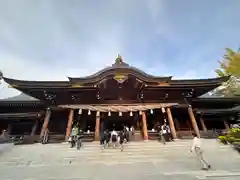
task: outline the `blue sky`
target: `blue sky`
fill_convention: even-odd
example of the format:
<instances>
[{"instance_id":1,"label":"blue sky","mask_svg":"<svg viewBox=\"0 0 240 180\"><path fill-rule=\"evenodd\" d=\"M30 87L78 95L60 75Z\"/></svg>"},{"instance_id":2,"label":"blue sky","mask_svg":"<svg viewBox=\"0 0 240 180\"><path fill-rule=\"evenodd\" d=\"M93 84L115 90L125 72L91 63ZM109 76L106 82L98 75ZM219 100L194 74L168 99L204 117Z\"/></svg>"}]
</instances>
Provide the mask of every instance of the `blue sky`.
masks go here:
<instances>
[{"instance_id":1,"label":"blue sky","mask_svg":"<svg viewBox=\"0 0 240 180\"><path fill-rule=\"evenodd\" d=\"M177 79L194 78L207 78L215 76L214 70L218 67L218 61L224 52L225 47L236 49L240 47L240 21L239 0L139 0L69 0L43 0L39 1L25 0L1 0L0 5L0 68L6 77L29 80L67 80L66 76L85 76L112 64L119 52L123 57L124 61L153 75L165 76L170 75ZM2 82L0 89L0 97L15 96L18 92L8 88L6 84Z\"/></svg>"}]
</instances>

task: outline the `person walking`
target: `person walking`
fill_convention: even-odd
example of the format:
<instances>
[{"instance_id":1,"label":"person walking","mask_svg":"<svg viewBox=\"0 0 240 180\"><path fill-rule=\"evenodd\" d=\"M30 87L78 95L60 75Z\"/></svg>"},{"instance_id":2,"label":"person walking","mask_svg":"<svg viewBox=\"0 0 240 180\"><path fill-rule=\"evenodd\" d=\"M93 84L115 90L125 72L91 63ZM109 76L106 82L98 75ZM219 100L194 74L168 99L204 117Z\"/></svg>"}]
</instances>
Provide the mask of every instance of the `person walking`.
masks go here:
<instances>
[{"instance_id":1,"label":"person walking","mask_svg":"<svg viewBox=\"0 0 240 180\"><path fill-rule=\"evenodd\" d=\"M211 169L211 165L207 163L203 156L203 152L201 148L202 144L201 139L197 137L197 134L195 133L191 134L193 135L193 142L192 146L190 150L190 152L194 152L193 151L195 152L197 157L202 164L203 166L202 170L203 168L203 170L207 170Z\"/></svg>"}]
</instances>

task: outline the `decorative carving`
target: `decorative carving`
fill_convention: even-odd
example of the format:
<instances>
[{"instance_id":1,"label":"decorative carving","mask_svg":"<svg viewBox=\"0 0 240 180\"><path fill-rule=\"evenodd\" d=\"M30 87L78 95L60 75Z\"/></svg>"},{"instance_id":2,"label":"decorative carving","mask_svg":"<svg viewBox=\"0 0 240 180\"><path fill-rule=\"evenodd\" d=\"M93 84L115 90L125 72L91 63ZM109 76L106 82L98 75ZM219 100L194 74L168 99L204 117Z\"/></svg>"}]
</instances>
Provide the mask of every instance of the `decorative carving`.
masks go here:
<instances>
[{"instance_id":1,"label":"decorative carving","mask_svg":"<svg viewBox=\"0 0 240 180\"><path fill-rule=\"evenodd\" d=\"M97 100L100 100L100 92L97 92L96 96Z\"/></svg>"},{"instance_id":2,"label":"decorative carving","mask_svg":"<svg viewBox=\"0 0 240 180\"><path fill-rule=\"evenodd\" d=\"M186 98L192 98L194 94L194 89L192 89L192 90L187 92L183 92L182 95Z\"/></svg>"},{"instance_id":3,"label":"decorative carving","mask_svg":"<svg viewBox=\"0 0 240 180\"><path fill-rule=\"evenodd\" d=\"M74 88L78 88L83 87L81 85L77 84L72 84L71 87Z\"/></svg>"},{"instance_id":4,"label":"decorative carving","mask_svg":"<svg viewBox=\"0 0 240 180\"><path fill-rule=\"evenodd\" d=\"M18 86L14 84L11 85L8 85L8 88L16 88Z\"/></svg>"},{"instance_id":5,"label":"decorative carving","mask_svg":"<svg viewBox=\"0 0 240 180\"><path fill-rule=\"evenodd\" d=\"M159 81L158 86L170 86L168 82L160 82Z\"/></svg>"},{"instance_id":6,"label":"decorative carving","mask_svg":"<svg viewBox=\"0 0 240 180\"><path fill-rule=\"evenodd\" d=\"M121 84L127 80L128 78L129 77L123 74L117 74L112 78L115 80L119 83Z\"/></svg>"},{"instance_id":7,"label":"decorative carving","mask_svg":"<svg viewBox=\"0 0 240 180\"><path fill-rule=\"evenodd\" d=\"M45 100L47 100L51 102L52 102L53 105L55 103L56 95L57 94L51 93L46 92L48 91L44 91L44 96Z\"/></svg>"}]
</instances>

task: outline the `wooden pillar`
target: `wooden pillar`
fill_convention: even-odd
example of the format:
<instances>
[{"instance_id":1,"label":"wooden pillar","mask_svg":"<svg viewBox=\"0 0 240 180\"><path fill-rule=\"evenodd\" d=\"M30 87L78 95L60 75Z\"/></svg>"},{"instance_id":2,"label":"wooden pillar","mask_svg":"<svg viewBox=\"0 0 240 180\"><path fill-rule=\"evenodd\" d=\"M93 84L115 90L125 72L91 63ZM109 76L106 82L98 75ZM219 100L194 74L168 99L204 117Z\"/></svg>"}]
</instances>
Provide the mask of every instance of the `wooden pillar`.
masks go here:
<instances>
[{"instance_id":1,"label":"wooden pillar","mask_svg":"<svg viewBox=\"0 0 240 180\"><path fill-rule=\"evenodd\" d=\"M191 105L189 105L188 110L189 116L193 127L194 131L197 135L199 138L200 136L199 129L194 115Z\"/></svg>"},{"instance_id":2,"label":"wooden pillar","mask_svg":"<svg viewBox=\"0 0 240 180\"><path fill-rule=\"evenodd\" d=\"M45 116L43 124L40 135L41 138L44 134L44 133L48 127L49 122L51 115L51 109L49 108L47 108L45 115Z\"/></svg>"},{"instance_id":3,"label":"wooden pillar","mask_svg":"<svg viewBox=\"0 0 240 180\"><path fill-rule=\"evenodd\" d=\"M95 129L95 141L99 141L100 139L100 116L96 116L96 120Z\"/></svg>"},{"instance_id":4,"label":"wooden pillar","mask_svg":"<svg viewBox=\"0 0 240 180\"><path fill-rule=\"evenodd\" d=\"M148 133L147 126L146 113L144 112L142 112L142 126L143 130L142 128L143 132L143 136L144 140L148 140Z\"/></svg>"},{"instance_id":5,"label":"wooden pillar","mask_svg":"<svg viewBox=\"0 0 240 180\"><path fill-rule=\"evenodd\" d=\"M31 136L34 136L36 132L38 124L38 120L36 120L32 127Z\"/></svg>"},{"instance_id":6,"label":"wooden pillar","mask_svg":"<svg viewBox=\"0 0 240 180\"><path fill-rule=\"evenodd\" d=\"M66 129L65 140L69 140L68 139L71 133L73 121L74 115L74 109L70 109L69 113L67 126Z\"/></svg>"},{"instance_id":7,"label":"wooden pillar","mask_svg":"<svg viewBox=\"0 0 240 180\"><path fill-rule=\"evenodd\" d=\"M204 121L202 117L200 117L200 121L202 128L204 132L207 132L207 129Z\"/></svg>"},{"instance_id":8,"label":"wooden pillar","mask_svg":"<svg viewBox=\"0 0 240 180\"><path fill-rule=\"evenodd\" d=\"M177 139L177 136L175 127L174 122L172 116L172 114L170 108L167 108L167 111L168 119L171 131L173 139Z\"/></svg>"},{"instance_id":9,"label":"wooden pillar","mask_svg":"<svg viewBox=\"0 0 240 180\"><path fill-rule=\"evenodd\" d=\"M222 121L224 122L225 129L228 130L230 129L229 125L227 121L227 120Z\"/></svg>"}]
</instances>

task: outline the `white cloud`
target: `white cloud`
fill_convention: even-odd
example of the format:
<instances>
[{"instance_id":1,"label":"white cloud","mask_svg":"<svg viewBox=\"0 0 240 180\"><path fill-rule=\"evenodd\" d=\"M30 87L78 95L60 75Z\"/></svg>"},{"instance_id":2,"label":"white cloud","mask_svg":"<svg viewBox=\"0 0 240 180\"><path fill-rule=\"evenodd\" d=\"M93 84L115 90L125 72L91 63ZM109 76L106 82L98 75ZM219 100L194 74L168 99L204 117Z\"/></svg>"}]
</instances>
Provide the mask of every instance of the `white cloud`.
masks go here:
<instances>
[{"instance_id":1,"label":"white cloud","mask_svg":"<svg viewBox=\"0 0 240 180\"><path fill-rule=\"evenodd\" d=\"M113 63L118 53L121 54L126 62L143 70L149 73L162 76L168 76L172 75L178 78L198 78L210 76L214 76L214 72L209 72L209 69L214 69L224 42L230 45L236 44L236 39L225 34L237 33L240 28L238 27L239 23L235 22L233 31L231 28L231 23L223 30L212 24L216 18L219 24L219 17L215 15L222 12L214 13L214 19L210 19L204 24L206 29L210 24L211 31L201 29L202 25L198 23L203 16L194 14L192 20L184 7L175 7L175 2L164 0L140 0L126 1L128 0L96 1L94 4L89 1L71 1L45 0L37 2L29 0L15 0L10 1L0 1L0 68L6 77L30 80L67 80L66 76L73 76L77 77L89 75ZM0 98L15 95L17 92L8 89L5 83L0 84ZM225 8L224 13L231 13L226 9L231 9L229 4L229 8ZM216 32L215 36L207 32ZM226 17L233 19L230 15ZM203 38L204 42L200 42Z\"/></svg>"}]
</instances>

